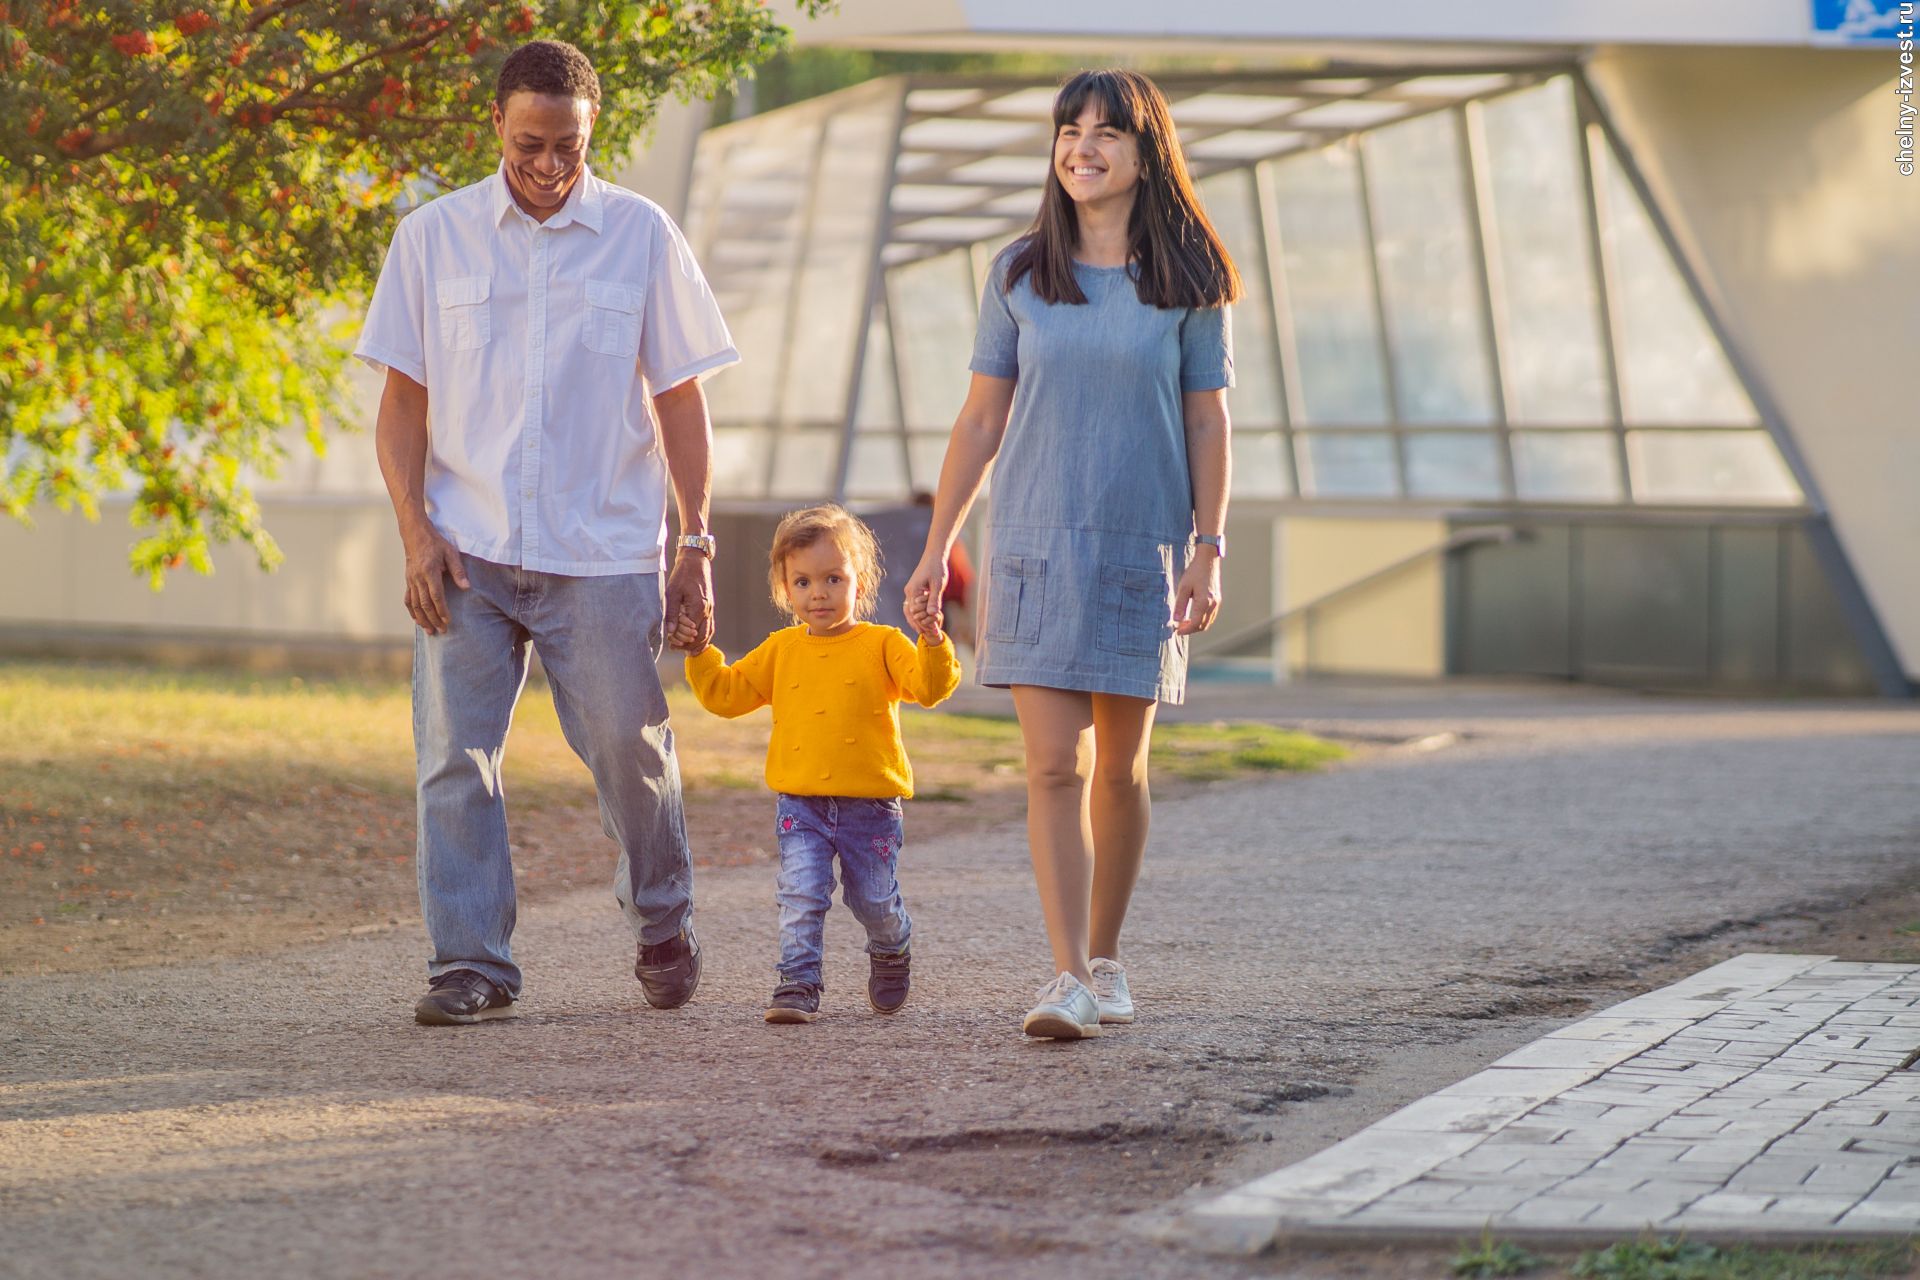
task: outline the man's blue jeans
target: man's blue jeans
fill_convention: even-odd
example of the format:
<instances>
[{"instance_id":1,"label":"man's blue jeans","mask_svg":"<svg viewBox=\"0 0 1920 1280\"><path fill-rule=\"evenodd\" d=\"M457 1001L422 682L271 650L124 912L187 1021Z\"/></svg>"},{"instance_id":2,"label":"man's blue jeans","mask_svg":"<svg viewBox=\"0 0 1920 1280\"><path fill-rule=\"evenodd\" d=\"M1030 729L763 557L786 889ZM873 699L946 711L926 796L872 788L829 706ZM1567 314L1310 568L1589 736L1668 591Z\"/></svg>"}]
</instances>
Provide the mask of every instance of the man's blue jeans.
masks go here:
<instances>
[{"instance_id":1,"label":"man's blue jeans","mask_svg":"<svg viewBox=\"0 0 1920 1280\"><path fill-rule=\"evenodd\" d=\"M909 949L912 923L902 901L895 873L903 835L901 801L781 794L777 801L776 824L781 863L777 886L781 932L780 979L822 986L823 931L835 883L834 861L840 859L843 901L867 931L869 954L894 955Z\"/></svg>"},{"instance_id":2,"label":"man's blue jeans","mask_svg":"<svg viewBox=\"0 0 1920 1280\"><path fill-rule=\"evenodd\" d=\"M413 691L418 794L418 876L423 916L434 947L430 975L463 968L479 971L518 997L522 975L511 959L510 940L516 916L502 765L510 720L528 673L530 643L540 655L565 737L595 778L604 830L620 847L613 891L637 939L649 944L675 937L691 913L691 869L676 756L656 663L662 647L663 588L660 574L573 577L533 572L463 556L470 589L447 583L448 630L435 636L416 628Z\"/></svg>"}]
</instances>

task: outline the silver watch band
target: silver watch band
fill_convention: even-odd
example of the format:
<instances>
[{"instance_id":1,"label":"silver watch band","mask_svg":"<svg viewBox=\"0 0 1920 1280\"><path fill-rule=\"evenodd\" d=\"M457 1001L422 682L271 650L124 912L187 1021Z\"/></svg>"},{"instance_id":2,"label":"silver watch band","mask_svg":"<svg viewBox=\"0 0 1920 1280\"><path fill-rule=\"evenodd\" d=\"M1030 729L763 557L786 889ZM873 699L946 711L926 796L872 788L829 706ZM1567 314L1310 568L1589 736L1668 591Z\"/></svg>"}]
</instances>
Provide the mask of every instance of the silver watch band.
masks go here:
<instances>
[{"instance_id":1,"label":"silver watch band","mask_svg":"<svg viewBox=\"0 0 1920 1280\"><path fill-rule=\"evenodd\" d=\"M1213 547L1220 558L1225 559L1226 549L1224 535L1195 533L1193 540L1196 544L1204 544Z\"/></svg>"}]
</instances>

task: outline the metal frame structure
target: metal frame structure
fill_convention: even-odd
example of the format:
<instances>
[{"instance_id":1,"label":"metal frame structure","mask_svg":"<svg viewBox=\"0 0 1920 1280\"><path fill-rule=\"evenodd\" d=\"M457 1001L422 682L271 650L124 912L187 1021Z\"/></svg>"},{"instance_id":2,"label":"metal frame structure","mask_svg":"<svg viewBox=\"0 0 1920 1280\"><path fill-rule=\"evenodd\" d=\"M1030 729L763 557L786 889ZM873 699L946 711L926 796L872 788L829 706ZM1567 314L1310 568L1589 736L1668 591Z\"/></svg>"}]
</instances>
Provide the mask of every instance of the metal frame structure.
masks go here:
<instances>
[{"instance_id":1,"label":"metal frame structure","mask_svg":"<svg viewBox=\"0 0 1920 1280\"><path fill-rule=\"evenodd\" d=\"M1236 437L1280 466L1237 468L1235 502L1239 510L1475 516L1493 512L1752 514L1805 523L1877 681L1885 692L1908 692L1894 654L1826 520L1817 488L1778 410L1577 62L1561 60L1514 65L1402 68L1351 66L1294 75L1169 76L1162 79L1197 182L1242 173L1254 243L1230 245L1264 292L1271 337L1259 340L1273 403L1236 403ZM895 500L932 485L958 393L945 382L964 367L972 310L994 250L1030 225L1046 170L1053 84L1015 77L908 76L877 82L710 131L701 141L688 228L724 306L777 303L783 313L772 350L746 350L748 365L774 371L770 414L733 419L716 403L716 427L762 447L757 486L717 495L736 507L778 505L779 433L838 431L838 446L817 497ZM1569 241L1548 251L1554 269L1583 274L1592 332L1581 334L1584 389L1538 420L1523 412L1513 355L1523 339L1508 308L1524 284L1507 278L1506 223L1487 115L1503 98L1560 81L1566 98L1537 109L1570 112L1567 170L1546 177L1581 207ZM1290 163L1336 146L1350 153L1355 217L1341 232L1366 279L1333 282L1370 315L1371 368L1360 377L1382 406L1376 417L1340 421L1310 412L1316 367L1303 356L1303 314L1288 272ZM1407 289L1437 287L1471 303L1472 316L1429 315L1393 296L1382 255L1382 188L1405 177L1380 159L1382 129L1444 114L1457 171L1440 197L1457 223L1451 276L1406 249L1407 190L1396 195ZM1697 420L1646 421L1633 338L1624 245L1638 252L1638 269L1671 270L1664 297L1691 300L1702 336L1693 390L1721 407ZM835 116L870 111L890 129L872 203L838 210L823 171ZM845 389L836 419L796 411L789 393L805 331L816 325L853 325L849 367L829 371ZM868 236L860 275L829 315L810 309L802 286L817 219ZM771 153L774 179L758 194L730 166L777 117L797 120L809 112L811 160L795 194L793 153ZM1474 420L1411 420L1408 378L1422 358L1480 386L1463 400ZM1604 433L1611 477L1532 489L1519 450L1537 461L1550 446L1564 470ZM1731 476L1663 488L1649 481L1659 448L1672 468L1714 453ZM1321 452L1363 449L1364 485L1328 483ZM943 320L940 369L915 367L913 346ZM1440 487L1417 483L1416 459L1429 460ZM1448 358L1465 351L1474 367L1464 376ZM861 460L883 459L878 476L860 474ZM926 272L941 304L928 315ZM1707 441L1734 432L1725 451Z\"/></svg>"}]
</instances>

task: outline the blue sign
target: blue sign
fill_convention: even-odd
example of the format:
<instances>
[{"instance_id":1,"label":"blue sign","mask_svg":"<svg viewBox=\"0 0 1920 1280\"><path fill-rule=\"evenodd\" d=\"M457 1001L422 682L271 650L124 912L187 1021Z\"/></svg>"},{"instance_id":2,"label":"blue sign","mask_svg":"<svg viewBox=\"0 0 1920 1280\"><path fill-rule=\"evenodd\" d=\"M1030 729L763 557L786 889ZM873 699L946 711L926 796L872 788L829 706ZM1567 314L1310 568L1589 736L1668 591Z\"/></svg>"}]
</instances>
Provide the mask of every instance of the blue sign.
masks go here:
<instances>
[{"instance_id":1,"label":"blue sign","mask_svg":"<svg viewBox=\"0 0 1920 1280\"><path fill-rule=\"evenodd\" d=\"M1910 4L1903 15L1901 0L1811 0L1812 35L1815 40L1824 43L1891 45L1897 43L1902 29L1906 28L1910 37L1914 11Z\"/></svg>"}]
</instances>

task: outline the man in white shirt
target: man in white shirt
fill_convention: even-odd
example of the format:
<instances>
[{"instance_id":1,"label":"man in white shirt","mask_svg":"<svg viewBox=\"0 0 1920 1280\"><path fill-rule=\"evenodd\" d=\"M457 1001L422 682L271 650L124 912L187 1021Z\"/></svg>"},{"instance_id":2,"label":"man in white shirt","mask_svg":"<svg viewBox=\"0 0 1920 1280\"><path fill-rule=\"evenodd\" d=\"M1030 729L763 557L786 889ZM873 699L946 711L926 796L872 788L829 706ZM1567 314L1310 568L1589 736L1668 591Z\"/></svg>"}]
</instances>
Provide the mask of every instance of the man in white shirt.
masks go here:
<instances>
[{"instance_id":1,"label":"man in white shirt","mask_svg":"<svg viewBox=\"0 0 1920 1280\"><path fill-rule=\"evenodd\" d=\"M589 60L569 44L537 40L514 51L500 69L492 115L504 154L498 173L423 205L399 222L355 354L386 374L375 439L406 553L406 605L416 625L413 684L422 911L435 948L416 1020L441 1026L511 1016L522 985L509 948L516 910L501 771L505 739L533 647L538 649L567 739L593 772L605 830L620 848L615 894L637 938L636 977L655 1008L683 1005L699 983L700 955L691 924L691 869L673 741L656 666L669 618L687 617L702 648L711 635L710 424L700 378L739 359L709 288L679 228L651 201L594 177L585 162L601 90ZM663 582L666 486L671 483L683 532Z\"/></svg>"}]
</instances>

